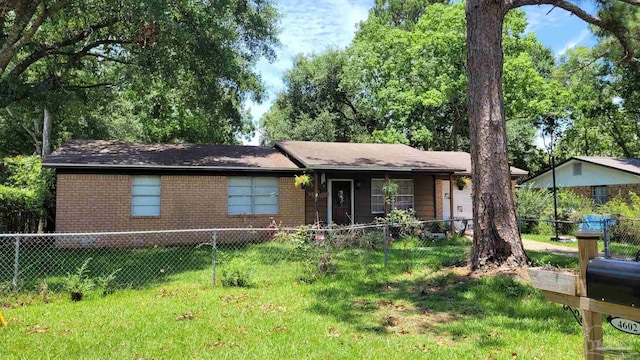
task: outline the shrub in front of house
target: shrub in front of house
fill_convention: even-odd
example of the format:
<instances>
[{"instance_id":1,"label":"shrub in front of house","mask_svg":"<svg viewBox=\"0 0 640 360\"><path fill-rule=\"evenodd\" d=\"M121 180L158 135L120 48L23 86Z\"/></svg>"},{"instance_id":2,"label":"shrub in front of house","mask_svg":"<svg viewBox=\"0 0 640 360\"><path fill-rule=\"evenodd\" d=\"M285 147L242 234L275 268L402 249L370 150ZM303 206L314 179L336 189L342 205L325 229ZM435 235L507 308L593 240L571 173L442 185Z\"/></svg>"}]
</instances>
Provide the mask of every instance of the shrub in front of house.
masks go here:
<instances>
[{"instance_id":1,"label":"shrub in front of house","mask_svg":"<svg viewBox=\"0 0 640 360\"><path fill-rule=\"evenodd\" d=\"M553 207L553 195L543 189L535 188L530 185L525 185L525 186L518 188L516 192L516 214L519 219L544 219L549 218L548 208ZM522 233L537 233L537 228L540 223L533 221L520 221L520 229Z\"/></svg>"},{"instance_id":2,"label":"shrub in front of house","mask_svg":"<svg viewBox=\"0 0 640 360\"><path fill-rule=\"evenodd\" d=\"M409 210L407 211L398 209L394 209L384 217L375 218L375 223L388 224L390 229L390 234L392 238L397 239L408 236L417 236L421 233L423 226L421 222L416 216L414 210Z\"/></svg>"},{"instance_id":3,"label":"shrub in front of house","mask_svg":"<svg viewBox=\"0 0 640 360\"><path fill-rule=\"evenodd\" d=\"M525 233L551 235L554 231L553 223L549 221L554 220L554 203L553 194L545 189L534 188L530 185L519 188L516 192L516 214L519 219L532 219L537 221L520 220L520 232ZM592 214L594 211L594 205L592 200L581 196L567 189L559 189L557 193L557 204L558 220L567 222L559 224L559 232L563 234L569 234L577 230L578 226L577 222L581 221L584 214Z\"/></svg>"},{"instance_id":4,"label":"shrub in front of house","mask_svg":"<svg viewBox=\"0 0 640 360\"><path fill-rule=\"evenodd\" d=\"M612 241L618 242L637 243L640 238L640 219L640 204L640 196L633 192L629 192L628 201L619 195L609 201L605 204L601 205L600 212L604 214L611 215L616 219L615 223L609 228L609 233Z\"/></svg>"}]
</instances>

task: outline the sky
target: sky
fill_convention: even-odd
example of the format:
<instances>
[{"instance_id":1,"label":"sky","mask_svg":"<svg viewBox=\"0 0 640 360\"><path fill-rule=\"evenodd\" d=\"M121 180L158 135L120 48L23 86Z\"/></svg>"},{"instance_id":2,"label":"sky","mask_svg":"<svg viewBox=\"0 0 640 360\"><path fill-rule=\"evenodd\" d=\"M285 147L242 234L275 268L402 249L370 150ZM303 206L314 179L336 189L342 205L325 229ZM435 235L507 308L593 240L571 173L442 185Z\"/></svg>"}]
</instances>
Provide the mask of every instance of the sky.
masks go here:
<instances>
[{"instance_id":1,"label":"sky","mask_svg":"<svg viewBox=\"0 0 640 360\"><path fill-rule=\"evenodd\" d=\"M276 50L277 60L272 63L262 60L256 65L256 69L267 89L267 95L260 105L248 100L246 107L251 113L255 121L259 122L261 117L271 106L275 100L276 94L284 88L282 77L286 71L292 67L294 57L301 53L319 53L330 47L346 47L354 37L358 22L366 19L369 10L373 5L373 0L278 0L276 6L282 17L280 22L281 32L279 37L281 44ZM556 56L560 56L576 46L593 46L596 42L585 22L561 9L548 6L529 6L522 8L527 14L528 23L527 32L533 32L543 44L551 49ZM259 132L248 144L256 145L259 141ZM593 9L587 5L587 11L593 13Z\"/></svg>"}]
</instances>

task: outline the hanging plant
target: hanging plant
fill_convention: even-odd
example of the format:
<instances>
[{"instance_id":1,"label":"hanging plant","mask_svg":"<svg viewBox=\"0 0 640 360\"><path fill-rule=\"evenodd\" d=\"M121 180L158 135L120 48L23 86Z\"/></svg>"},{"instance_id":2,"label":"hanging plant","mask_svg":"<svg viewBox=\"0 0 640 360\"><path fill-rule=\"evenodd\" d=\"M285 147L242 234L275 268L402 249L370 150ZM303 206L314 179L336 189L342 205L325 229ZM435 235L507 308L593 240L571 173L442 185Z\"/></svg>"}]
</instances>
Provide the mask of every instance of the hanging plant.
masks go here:
<instances>
[{"instance_id":1,"label":"hanging plant","mask_svg":"<svg viewBox=\"0 0 640 360\"><path fill-rule=\"evenodd\" d=\"M459 189L460 190L462 190L467 186L471 184L471 178L466 176L460 176L462 177L458 177L455 179L455 183Z\"/></svg>"},{"instance_id":2,"label":"hanging plant","mask_svg":"<svg viewBox=\"0 0 640 360\"><path fill-rule=\"evenodd\" d=\"M399 189L398 183L392 180L386 180L383 185L381 189L384 201L387 204L392 205L398 193L398 187Z\"/></svg>"},{"instance_id":3,"label":"hanging plant","mask_svg":"<svg viewBox=\"0 0 640 360\"><path fill-rule=\"evenodd\" d=\"M313 184L313 180L310 175L306 174L301 174L303 175L296 175L295 177L294 184L296 188L304 189L312 185Z\"/></svg>"}]
</instances>

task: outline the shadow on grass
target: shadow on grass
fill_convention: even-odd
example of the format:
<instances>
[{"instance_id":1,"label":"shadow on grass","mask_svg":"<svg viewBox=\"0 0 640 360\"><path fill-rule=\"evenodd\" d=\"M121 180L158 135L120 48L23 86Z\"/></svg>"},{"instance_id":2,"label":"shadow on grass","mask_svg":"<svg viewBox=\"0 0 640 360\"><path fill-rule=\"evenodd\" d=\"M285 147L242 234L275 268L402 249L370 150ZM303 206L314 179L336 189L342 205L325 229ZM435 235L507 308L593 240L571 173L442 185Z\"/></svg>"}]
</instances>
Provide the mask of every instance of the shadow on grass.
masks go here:
<instances>
[{"instance_id":1,"label":"shadow on grass","mask_svg":"<svg viewBox=\"0 0 640 360\"><path fill-rule=\"evenodd\" d=\"M466 262L470 247L468 241L441 242L425 247L405 247L396 243L391 250L396 252L386 268L367 266L377 263L376 254L368 254L363 258L354 259L348 254L343 254L336 273L325 278L317 289L312 290L317 300L308 310L315 313L329 316L352 325L364 331L385 332L392 330L381 316L385 314L399 315L400 326L409 326L419 333L433 332L455 338L475 335L478 347L489 347L501 345L503 341L489 335L497 328L502 328L535 332L551 331L566 334L576 334L581 331L571 316L558 307L545 301L540 293L530 286L503 275L477 278L448 271L438 271L445 267L460 265ZM575 259L544 254L533 254L532 258L542 262L572 267Z\"/></svg>"},{"instance_id":2,"label":"shadow on grass","mask_svg":"<svg viewBox=\"0 0 640 360\"><path fill-rule=\"evenodd\" d=\"M36 290L41 282L46 279L50 291L62 291L64 278L70 273L74 273L87 259L91 259L88 264L89 276L93 278L108 275L119 269L116 281L120 287L143 288L158 283L169 281L176 276L183 273L209 269L213 270L213 253L211 244L206 243L201 245L125 249L102 247L67 249L45 244L34 248L20 248L18 255L18 277L21 290ZM224 259L239 257L249 258L261 265L274 265L280 262L295 260L300 256L291 245L277 242L254 243L228 243L219 245L217 251L219 265L223 265ZM13 247L2 247L0 251L0 283L12 283L15 273L15 252Z\"/></svg>"},{"instance_id":3,"label":"shadow on grass","mask_svg":"<svg viewBox=\"0 0 640 360\"><path fill-rule=\"evenodd\" d=\"M74 273L79 266L90 258L88 266L90 277L105 276L119 269L117 276L117 281L120 286L139 288L155 283L169 280L172 276L183 272L201 270L211 266L212 262L211 249L189 246L158 248L121 249L107 248L60 249L52 246L36 249L22 250L19 254L19 279L22 289L31 290L35 289L41 281L46 279L49 287L52 291L61 290L64 277L69 273ZM0 282L11 282L16 271L13 266L0 268ZM12 265L14 254L12 250L7 254L4 250L0 257L5 263L10 259Z\"/></svg>"}]
</instances>

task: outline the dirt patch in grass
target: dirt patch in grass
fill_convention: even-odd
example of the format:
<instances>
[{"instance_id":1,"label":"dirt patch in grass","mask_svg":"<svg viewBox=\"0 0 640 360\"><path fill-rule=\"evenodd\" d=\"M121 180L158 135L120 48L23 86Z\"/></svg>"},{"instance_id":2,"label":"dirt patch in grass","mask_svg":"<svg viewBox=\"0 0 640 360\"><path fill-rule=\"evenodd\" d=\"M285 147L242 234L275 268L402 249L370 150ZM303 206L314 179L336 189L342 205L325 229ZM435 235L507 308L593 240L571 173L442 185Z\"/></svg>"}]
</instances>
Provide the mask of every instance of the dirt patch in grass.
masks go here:
<instances>
[{"instance_id":1,"label":"dirt patch in grass","mask_svg":"<svg viewBox=\"0 0 640 360\"><path fill-rule=\"evenodd\" d=\"M507 276L519 281L529 281L529 277L525 267L499 267L498 268L484 269L471 272L469 271L468 277L472 279L479 279L484 277Z\"/></svg>"}]
</instances>

